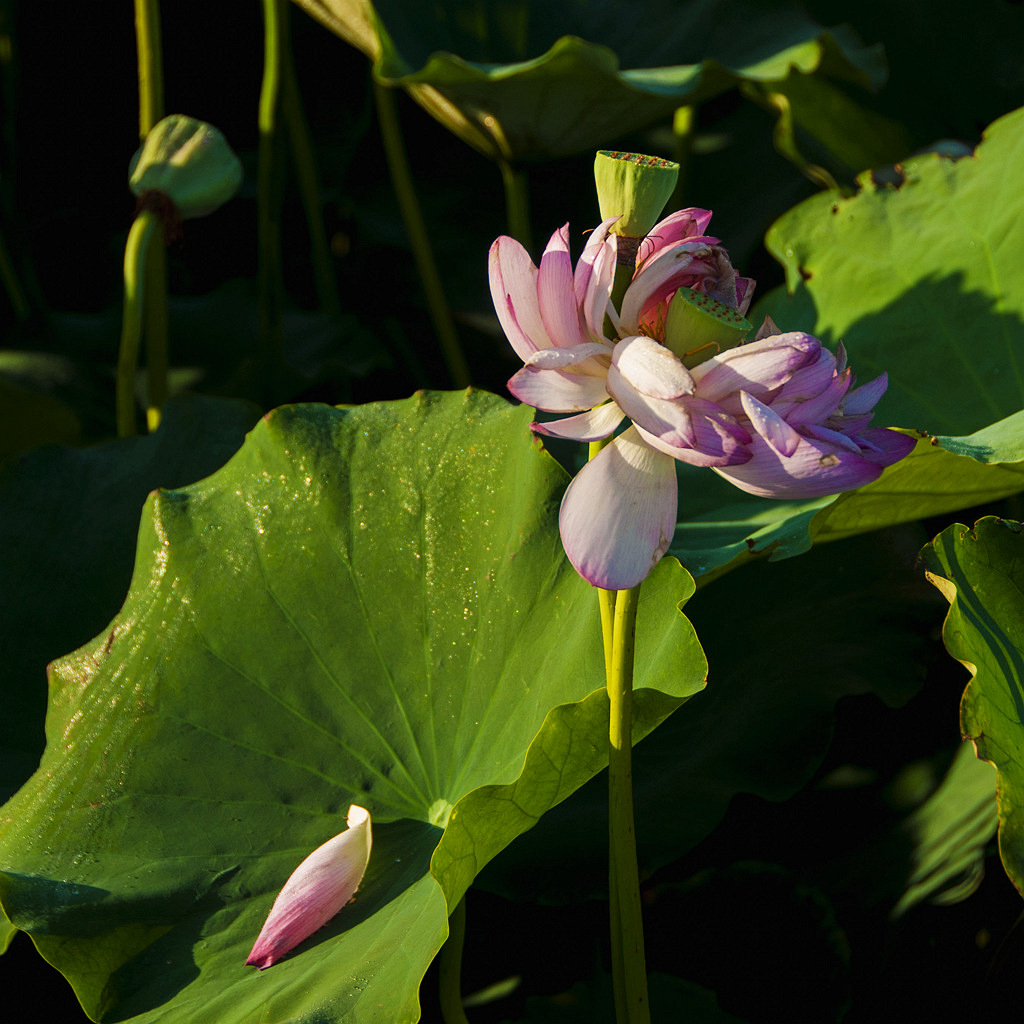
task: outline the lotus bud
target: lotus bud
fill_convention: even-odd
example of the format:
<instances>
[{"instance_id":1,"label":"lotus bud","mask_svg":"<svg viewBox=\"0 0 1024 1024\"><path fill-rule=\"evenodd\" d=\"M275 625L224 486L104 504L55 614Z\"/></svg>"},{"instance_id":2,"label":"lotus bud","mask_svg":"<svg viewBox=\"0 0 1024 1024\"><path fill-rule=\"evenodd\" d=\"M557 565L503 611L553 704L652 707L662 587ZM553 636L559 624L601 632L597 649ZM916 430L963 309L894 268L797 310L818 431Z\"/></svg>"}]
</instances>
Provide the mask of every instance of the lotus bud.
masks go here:
<instances>
[{"instance_id":1,"label":"lotus bud","mask_svg":"<svg viewBox=\"0 0 1024 1024\"><path fill-rule=\"evenodd\" d=\"M679 164L656 157L613 151L599 151L595 161L595 175L601 219L618 216L620 220L612 228L613 233L623 237L644 238L656 223L677 182L679 171Z\"/></svg>"},{"instance_id":2,"label":"lotus bud","mask_svg":"<svg viewBox=\"0 0 1024 1024\"><path fill-rule=\"evenodd\" d=\"M271 966L329 921L351 900L363 877L370 857L372 842L370 814L363 808L352 804L347 815L348 829L325 843L308 856L291 875L277 897L246 962L262 970Z\"/></svg>"},{"instance_id":3,"label":"lotus bud","mask_svg":"<svg viewBox=\"0 0 1024 1024\"><path fill-rule=\"evenodd\" d=\"M666 316L664 344L689 368L741 343L753 326L735 309L728 306L711 295L681 286L671 299Z\"/></svg>"},{"instance_id":4,"label":"lotus bud","mask_svg":"<svg viewBox=\"0 0 1024 1024\"><path fill-rule=\"evenodd\" d=\"M129 169L129 184L132 191L139 198L151 193L157 193L170 199L182 219L200 217L212 212L235 196L242 182L242 166L222 134L212 126L183 115L169 115L156 124L148 134L143 145L132 159Z\"/></svg>"}]
</instances>

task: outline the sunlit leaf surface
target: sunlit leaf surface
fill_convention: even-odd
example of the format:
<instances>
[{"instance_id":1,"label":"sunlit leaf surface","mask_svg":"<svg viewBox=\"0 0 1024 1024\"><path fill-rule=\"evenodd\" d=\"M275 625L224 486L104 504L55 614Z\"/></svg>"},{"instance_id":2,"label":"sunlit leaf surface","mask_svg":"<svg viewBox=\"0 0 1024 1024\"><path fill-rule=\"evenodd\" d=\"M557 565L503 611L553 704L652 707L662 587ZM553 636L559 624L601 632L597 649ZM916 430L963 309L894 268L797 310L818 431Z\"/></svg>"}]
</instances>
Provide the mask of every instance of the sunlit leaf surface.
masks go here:
<instances>
[{"instance_id":1,"label":"sunlit leaf surface","mask_svg":"<svg viewBox=\"0 0 1024 1024\"><path fill-rule=\"evenodd\" d=\"M1024 786L1024 593L1024 528L1019 523L988 517L978 521L972 531L959 523L948 528L921 552L929 577L951 604L943 629L943 639L950 654L965 665L972 677L961 703L961 732L973 741L978 757L995 764L998 773L996 790L999 813L999 849L1005 869L1019 891L1024 892L1024 816L1021 812Z\"/></svg>"},{"instance_id":2,"label":"sunlit leaf surface","mask_svg":"<svg viewBox=\"0 0 1024 1024\"><path fill-rule=\"evenodd\" d=\"M554 519L565 475L529 436L530 412L479 391L337 410L324 406L288 406L265 416L227 467L196 486L152 495L143 516L135 575L125 606L107 631L53 667L46 751L38 772L2 810L0 900L8 916L71 981L92 1016L217 1024L258 1019L398 1022L418 1019L417 985L446 934L446 914L482 865L606 763L607 712L596 596L564 559ZM276 966L260 974L243 964L277 890L307 853L340 830L352 801L374 815L374 851L356 902ZM641 598L636 735L642 736L704 684L705 661L692 629L677 609L693 584L671 559L652 575Z\"/></svg>"}]
</instances>

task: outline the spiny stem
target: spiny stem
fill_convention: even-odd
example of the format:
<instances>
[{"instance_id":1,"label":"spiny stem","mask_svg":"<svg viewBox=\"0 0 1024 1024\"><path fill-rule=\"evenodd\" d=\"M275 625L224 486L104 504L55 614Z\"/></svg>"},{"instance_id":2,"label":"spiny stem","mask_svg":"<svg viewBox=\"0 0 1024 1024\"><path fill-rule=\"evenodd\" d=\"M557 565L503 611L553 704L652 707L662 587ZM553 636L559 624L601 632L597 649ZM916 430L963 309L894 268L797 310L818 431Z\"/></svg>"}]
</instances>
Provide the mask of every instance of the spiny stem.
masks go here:
<instances>
[{"instance_id":1,"label":"spiny stem","mask_svg":"<svg viewBox=\"0 0 1024 1024\"><path fill-rule=\"evenodd\" d=\"M462 898L452 912L449 919L449 935L439 954L439 992L442 1017L445 1024L468 1024L468 1020L463 1009L461 991L461 966L465 935L465 897Z\"/></svg>"},{"instance_id":2,"label":"spiny stem","mask_svg":"<svg viewBox=\"0 0 1024 1024\"><path fill-rule=\"evenodd\" d=\"M470 386L470 375L465 358L460 347L451 312L447 303L423 216L415 190L402 138L394 91L374 80L374 92L383 144L392 180L427 301L429 313L440 342L443 356L450 376L456 387L461 389Z\"/></svg>"},{"instance_id":3,"label":"spiny stem","mask_svg":"<svg viewBox=\"0 0 1024 1024\"><path fill-rule=\"evenodd\" d=\"M116 410L118 437L132 436L136 433L134 387L142 329L143 309L142 285L145 279L147 255L154 237L159 236L160 220L155 211L146 209L137 216L129 232L124 256L124 297L123 320L116 381Z\"/></svg>"}]
</instances>

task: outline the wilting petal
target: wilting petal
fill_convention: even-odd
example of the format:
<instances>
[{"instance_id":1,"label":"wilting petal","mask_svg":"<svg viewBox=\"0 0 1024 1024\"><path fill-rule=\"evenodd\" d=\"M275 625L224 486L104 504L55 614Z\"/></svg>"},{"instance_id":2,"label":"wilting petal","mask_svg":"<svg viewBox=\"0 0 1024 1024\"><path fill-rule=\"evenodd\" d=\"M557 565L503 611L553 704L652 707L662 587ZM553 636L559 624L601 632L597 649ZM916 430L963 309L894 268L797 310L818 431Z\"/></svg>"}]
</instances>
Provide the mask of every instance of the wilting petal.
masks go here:
<instances>
[{"instance_id":1,"label":"wilting petal","mask_svg":"<svg viewBox=\"0 0 1024 1024\"><path fill-rule=\"evenodd\" d=\"M852 382L852 373L849 369L836 373L821 392L793 404L785 415L787 422L796 427L824 422L837 411ZM779 398L784 401L787 393L785 389Z\"/></svg>"},{"instance_id":2,"label":"wilting petal","mask_svg":"<svg viewBox=\"0 0 1024 1024\"><path fill-rule=\"evenodd\" d=\"M348 903L358 888L369 861L372 843L370 816L365 809L352 804L348 813L348 829L319 847L304 860L288 879L275 901L246 963L262 970L273 965L292 949L319 929Z\"/></svg>"},{"instance_id":3,"label":"wilting petal","mask_svg":"<svg viewBox=\"0 0 1024 1024\"><path fill-rule=\"evenodd\" d=\"M712 217L712 211L695 208L687 208L672 214L655 225L641 243L637 256L638 266L652 257L659 256L675 244L703 236ZM717 242L716 238L707 241Z\"/></svg>"},{"instance_id":4,"label":"wilting petal","mask_svg":"<svg viewBox=\"0 0 1024 1024\"><path fill-rule=\"evenodd\" d=\"M543 325L537 297L537 269L521 244L508 236L501 236L492 245L489 252L488 272L492 298L499 321L506 336L519 357L525 361L531 354L539 349L551 347L551 341Z\"/></svg>"},{"instance_id":5,"label":"wilting petal","mask_svg":"<svg viewBox=\"0 0 1024 1024\"><path fill-rule=\"evenodd\" d=\"M690 415L690 421L694 436L693 447L673 445L639 425L634 424L641 438L656 449L683 463L700 467L711 467L741 464L751 459L746 445L752 437L734 419L713 403L697 399L684 399L684 404Z\"/></svg>"},{"instance_id":6,"label":"wilting petal","mask_svg":"<svg viewBox=\"0 0 1024 1024\"><path fill-rule=\"evenodd\" d=\"M699 243L682 243L638 271L624 294L620 310L622 330L637 334L641 313L654 303L657 296L663 293L665 297L683 285L689 285L694 282L687 274L687 270L694 262L697 257L709 253L710 247L700 241Z\"/></svg>"},{"instance_id":7,"label":"wilting petal","mask_svg":"<svg viewBox=\"0 0 1024 1024\"><path fill-rule=\"evenodd\" d=\"M623 419L625 414L614 402L608 402L587 412L555 421L537 422L532 425L532 429L538 433L586 442L596 441L610 435Z\"/></svg>"},{"instance_id":8,"label":"wilting petal","mask_svg":"<svg viewBox=\"0 0 1024 1024\"><path fill-rule=\"evenodd\" d=\"M611 590L629 589L642 581L667 550L674 532L678 497L674 464L672 460L643 442L634 428L629 428L582 469L572 481L563 498L559 520L563 545L570 560L581 576L596 586Z\"/></svg>"},{"instance_id":9,"label":"wilting petal","mask_svg":"<svg viewBox=\"0 0 1024 1024\"><path fill-rule=\"evenodd\" d=\"M516 373L507 383L508 390L523 403L534 408L550 412L577 412L590 409L606 401L609 396L605 388L605 382L601 377L583 373L574 373L555 370L545 370L527 366Z\"/></svg>"}]
</instances>

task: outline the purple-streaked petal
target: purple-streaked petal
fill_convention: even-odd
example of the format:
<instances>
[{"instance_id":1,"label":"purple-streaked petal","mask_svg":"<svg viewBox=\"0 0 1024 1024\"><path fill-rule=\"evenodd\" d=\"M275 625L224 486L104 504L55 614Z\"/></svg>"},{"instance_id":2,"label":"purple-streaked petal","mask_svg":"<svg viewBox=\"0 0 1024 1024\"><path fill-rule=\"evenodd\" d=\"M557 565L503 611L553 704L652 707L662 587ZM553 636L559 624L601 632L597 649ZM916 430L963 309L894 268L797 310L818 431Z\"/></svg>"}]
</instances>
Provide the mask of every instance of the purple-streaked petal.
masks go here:
<instances>
[{"instance_id":1,"label":"purple-streaked petal","mask_svg":"<svg viewBox=\"0 0 1024 1024\"><path fill-rule=\"evenodd\" d=\"M541 348L551 347L551 342L544 328L537 297L537 269L521 244L508 236L500 236L492 245L489 252L488 271L492 300L503 331L518 356L525 361L531 353Z\"/></svg>"},{"instance_id":2,"label":"purple-streaked petal","mask_svg":"<svg viewBox=\"0 0 1024 1024\"><path fill-rule=\"evenodd\" d=\"M650 397L669 400L694 393L694 381L689 371L674 353L659 342L643 336L626 337L615 346L612 356L612 365L629 383L632 389Z\"/></svg>"},{"instance_id":3,"label":"purple-streaked petal","mask_svg":"<svg viewBox=\"0 0 1024 1024\"><path fill-rule=\"evenodd\" d=\"M335 916L351 899L358 888L368 863L372 845L370 814L364 809L353 804L348 811L348 829L325 843L303 860L286 882L276 899L246 963L262 970L270 967Z\"/></svg>"},{"instance_id":4,"label":"purple-streaked petal","mask_svg":"<svg viewBox=\"0 0 1024 1024\"><path fill-rule=\"evenodd\" d=\"M858 439L850 437L840 432L833 430L818 423L808 423L803 426L805 435L834 446L838 448L858 455L862 454L861 446L857 443Z\"/></svg>"},{"instance_id":5,"label":"purple-streaked petal","mask_svg":"<svg viewBox=\"0 0 1024 1024\"><path fill-rule=\"evenodd\" d=\"M559 520L563 546L576 571L594 585L609 590L626 590L640 583L666 552L674 532L678 499L674 462L643 442L631 427L604 449L575 476L563 498Z\"/></svg>"},{"instance_id":6,"label":"purple-streaked petal","mask_svg":"<svg viewBox=\"0 0 1024 1024\"><path fill-rule=\"evenodd\" d=\"M809 362L816 359L821 349L819 340L800 331L772 336L730 349L697 365L691 371L699 396L715 401L742 390L756 397L760 397L784 383Z\"/></svg>"},{"instance_id":7,"label":"purple-streaked petal","mask_svg":"<svg viewBox=\"0 0 1024 1024\"><path fill-rule=\"evenodd\" d=\"M785 414L785 419L794 426L800 426L823 422L835 413L842 401L852 381L852 374L848 369L840 373L836 373L820 392L800 400L792 388L784 388L779 398L784 403L788 394L796 399Z\"/></svg>"},{"instance_id":8,"label":"purple-streaked petal","mask_svg":"<svg viewBox=\"0 0 1024 1024\"><path fill-rule=\"evenodd\" d=\"M876 479L884 469L875 456L868 457L843 450L837 450L833 444L803 436L795 452L788 458L779 454L767 441L758 436L750 443L751 459L743 465L712 468L743 491L759 496L780 499L815 498L857 488Z\"/></svg>"},{"instance_id":9,"label":"purple-streaked petal","mask_svg":"<svg viewBox=\"0 0 1024 1024\"><path fill-rule=\"evenodd\" d=\"M537 278L537 291L539 308L546 332L556 347L576 346L590 340L582 328L573 288L573 270L569 249L569 226L567 222L561 229L553 233L542 256Z\"/></svg>"},{"instance_id":10,"label":"purple-streaked petal","mask_svg":"<svg viewBox=\"0 0 1024 1024\"><path fill-rule=\"evenodd\" d=\"M843 404L843 416L855 416L870 413L887 389L888 381L887 373L882 373L880 376L848 393Z\"/></svg>"},{"instance_id":11,"label":"purple-streaked petal","mask_svg":"<svg viewBox=\"0 0 1024 1024\"><path fill-rule=\"evenodd\" d=\"M542 369L561 369L571 366L578 366L587 360L595 356L611 356L612 350L610 344L589 342L566 348L544 349L532 354L526 362L527 366Z\"/></svg>"},{"instance_id":12,"label":"purple-streaked petal","mask_svg":"<svg viewBox=\"0 0 1024 1024\"><path fill-rule=\"evenodd\" d=\"M750 456L745 445L738 445L725 457L701 449L674 446L666 443L655 435L634 424L639 436L653 448L680 462L702 468L708 468L721 465L735 465L748 461Z\"/></svg>"},{"instance_id":13,"label":"purple-streaked petal","mask_svg":"<svg viewBox=\"0 0 1024 1024\"><path fill-rule=\"evenodd\" d=\"M591 409L607 400L609 396L602 377L584 373L575 373L557 370L545 370L527 366L516 373L507 383L508 390L523 403L536 409L559 413L578 412Z\"/></svg>"},{"instance_id":14,"label":"purple-streaked petal","mask_svg":"<svg viewBox=\"0 0 1024 1024\"><path fill-rule=\"evenodd\" d=\"M535 422L531 428L538 433L586 442L596 441L611 434L623 419L625 414L614 402L608 402L589 411L557 421Z\"/></svg>"},{"instance_id":15,"label":"purple-streaked petal","mask_svg":"<svg viewBox=\"0 0 1024 1024\"><path fill-rule=\"evenodd\" d=\"M771 409L746 392L739 392L744 412L759 435L781 454L788 457L794 453L800 441L799 433Z\"/></svg>"},{"instance_id":16,"label":"purple-streaked petal","mask_svg":"<svg viewBox=\"0 0 1024 1024\"><path fill-rule=\"evenodd\" d=\"M856 439L870 449L864 453L865 457L886 467L904 458L916 447L917 440L910 436L888 428L873 428L862 432Z\"/></svg>"}]
</instances>

